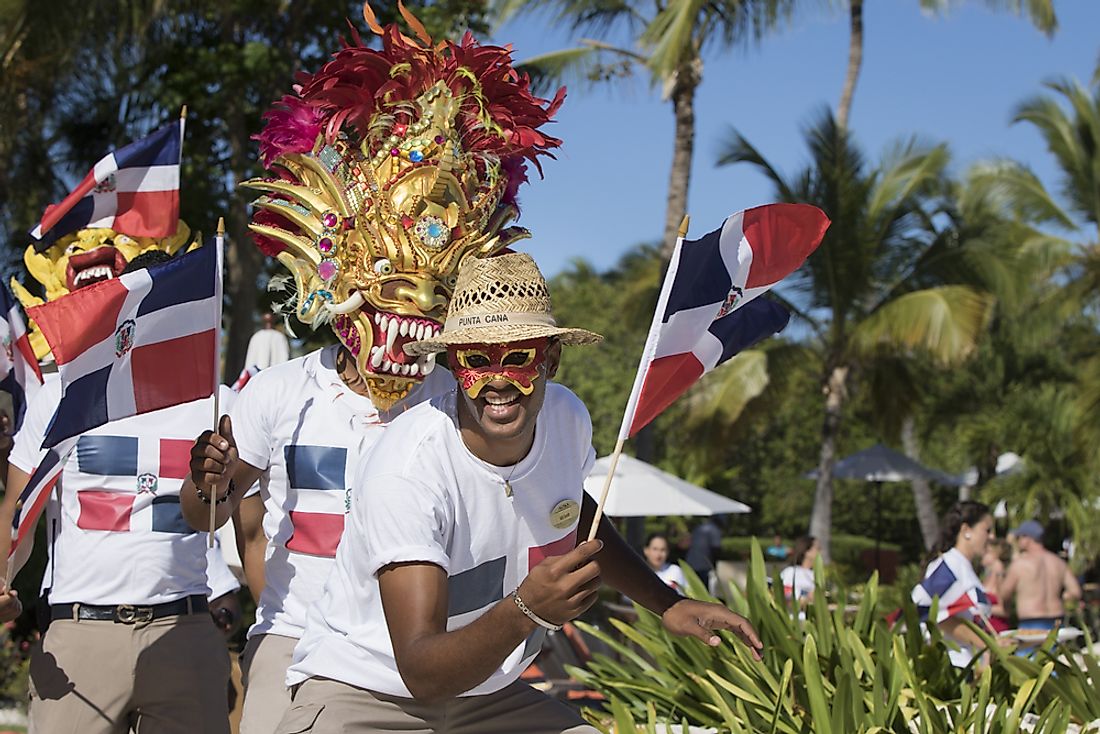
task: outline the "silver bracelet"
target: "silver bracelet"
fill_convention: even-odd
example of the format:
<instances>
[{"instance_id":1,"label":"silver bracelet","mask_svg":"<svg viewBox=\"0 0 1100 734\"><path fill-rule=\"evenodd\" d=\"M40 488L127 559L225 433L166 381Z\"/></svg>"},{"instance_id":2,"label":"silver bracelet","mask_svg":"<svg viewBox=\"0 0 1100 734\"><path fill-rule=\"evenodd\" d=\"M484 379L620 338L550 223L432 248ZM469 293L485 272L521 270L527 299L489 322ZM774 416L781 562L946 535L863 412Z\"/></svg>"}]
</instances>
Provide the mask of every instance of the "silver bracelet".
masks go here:
<instances>
[{"instance_id":1,"label":"silver bracelet","mask_svg":"<svg viewBox=\"0 0 1100 734\"><path fill-rule=\"evenodd\" d=\"M540 626L550 631L558 631L562 629L563 625L558 624L554 624L540 617L531 610L520 597L517 590L512 592L511 596L515 604L523 614Z\"/></svg>"}]
</instances>

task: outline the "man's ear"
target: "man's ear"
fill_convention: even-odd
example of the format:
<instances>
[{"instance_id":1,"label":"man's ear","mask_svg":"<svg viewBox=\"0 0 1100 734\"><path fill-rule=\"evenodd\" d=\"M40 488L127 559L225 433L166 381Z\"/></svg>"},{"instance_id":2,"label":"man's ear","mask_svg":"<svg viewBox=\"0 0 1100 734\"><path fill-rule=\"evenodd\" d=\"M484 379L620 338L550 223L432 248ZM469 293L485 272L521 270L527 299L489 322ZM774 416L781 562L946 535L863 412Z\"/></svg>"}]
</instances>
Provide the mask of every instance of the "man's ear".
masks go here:
<instances>
[{"instance_id":1,"label":"man's ear","mask_svg":"<svg viewBox=\"0 0 1100 734\"><path fill-rule=\"evenodd\" d=\"M552 339L550 344L547 349L546 360L547 369L546 376L548 380L554 378L560 365L561 355L561 342L557 339Z\"/></svg>"}]
</instances>

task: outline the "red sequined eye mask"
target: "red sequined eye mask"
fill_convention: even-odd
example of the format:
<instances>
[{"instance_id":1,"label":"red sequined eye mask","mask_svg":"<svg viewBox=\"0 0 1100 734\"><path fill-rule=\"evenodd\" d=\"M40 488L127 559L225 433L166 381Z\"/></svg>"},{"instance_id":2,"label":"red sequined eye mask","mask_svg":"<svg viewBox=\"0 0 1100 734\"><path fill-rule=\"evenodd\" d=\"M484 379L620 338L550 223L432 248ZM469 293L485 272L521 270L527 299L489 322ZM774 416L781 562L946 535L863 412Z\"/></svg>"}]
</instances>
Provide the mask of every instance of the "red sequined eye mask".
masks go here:
<instances>
[{"instance_id":1,"label":"red sequined eye mask","mask_svg":"<svg viewBox=\"0 0 1100 734\"><path fill-rule=\"evenodd\" d=\"M476 399L487 384L496 380L504 380L515 386L523 395L530 395L534 389L534 381L541 376L541 366L545 363L549 338L540 338L505 344L487 344L448 346L448 355L453 372L461 383L463 389L471 399Z\"/></svg>"}]
</instances>

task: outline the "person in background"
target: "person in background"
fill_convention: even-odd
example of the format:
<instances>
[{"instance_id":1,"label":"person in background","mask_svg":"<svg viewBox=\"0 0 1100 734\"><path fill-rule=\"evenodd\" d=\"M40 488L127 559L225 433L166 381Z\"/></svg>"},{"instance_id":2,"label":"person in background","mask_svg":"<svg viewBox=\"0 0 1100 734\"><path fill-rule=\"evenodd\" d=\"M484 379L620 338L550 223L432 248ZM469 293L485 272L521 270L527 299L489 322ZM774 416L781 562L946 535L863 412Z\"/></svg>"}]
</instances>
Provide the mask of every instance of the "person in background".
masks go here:
<instances>
[{"instance_id":1,"label":"person in background","mask_svg":"<svg viewBox=\"0 0 1100 734\"><path fill-rule=\"evenodd\" d=\"M644 557L650 567L662 581L672 588L682 593L686 588L687 582L683 572L679 566L668 563L670 548L667 537L659 533L652 533L647 537L643 550Z\"/></svg>"},{"instance_id":2,"label":"person in background","mask_svg":"<svg viewBox=\"0 0 1100 734\"><path fill-rule=\"evenodd\" d=\"M809 603L813 599L815 584L813 568L815 560L819 553L819 545L817 539L811 536L802 536L795 543L791 556L792 563L781 571L780 576L786 598L802 603Z\"/></svg>"},{"instance_id":3,"label":"person in background","mask_svg":"<svg viewBox=\"0 0 1100 734\"><path fill-rule=\"evenodd\" d=\"M1035 520L1027 520L1012 532L1016 535L1019 550L1009 567L1000 590L1003 604L1014 599L1020 629L1053 630L1062 620L1067 605L1075 604L1081 597L1081 587L1064 560L1044 547L1042 542L1043 526Z\"/></svg>"},{"instance_id":4,"label":"person in background","mask_svg":"<svg viewBox=\"0 0 1100 734\"><path fill-rule=\"evenodd\" d=\"M713 594L717 584L715 565L720 547L722 534L713 517L705 517L703 521L693 529L691 536L691 544L685 558L687 563Z\"/></svg>"},{"instance_id":5,"label":"person in background","mask_svg":"<svg viewBox=\"0 0 1100 734\"><path fill-rule=\"evenodd\" d=\"M933 556L926 568L923 580L914 587L911 596L921 615L922 620L928 617L933 601L938 599L936 622L946 638L957 647L948 651L951 662L957 667L966 667L972 662L977 650L985 646L982 640L963 620L988 627L991 605L985 589L973 566L984 555L993 527L993 519L986 504L965 500L956 504L941 521L941 537L932 550Z\"/></svg>"},{"instance_id":6,"label":"person in background","mask_svg":"<svg viewBox=\"0 0 1100 734\"><path fill-rule=\"evenodd\" d=\"M776 533L773 538L772 544L765 549L765 555L767 560L786 561L792 550L783 543L781 535Z\"/></svg>"},{"instance_id":7,"label":"person in background","mask_svg":"<svg viewBox=\"0 0 1100 734\"><path fill-rule=\"evenodd\" d=\"M290 357L289 341L286 335L275 326L274 314L267 312L262 315L262 328L253 334L248 343L245 361L245 366L250 367L254 366L260 369L265 369L273 365L288 361Z\"/></svg>"}]
</instances>

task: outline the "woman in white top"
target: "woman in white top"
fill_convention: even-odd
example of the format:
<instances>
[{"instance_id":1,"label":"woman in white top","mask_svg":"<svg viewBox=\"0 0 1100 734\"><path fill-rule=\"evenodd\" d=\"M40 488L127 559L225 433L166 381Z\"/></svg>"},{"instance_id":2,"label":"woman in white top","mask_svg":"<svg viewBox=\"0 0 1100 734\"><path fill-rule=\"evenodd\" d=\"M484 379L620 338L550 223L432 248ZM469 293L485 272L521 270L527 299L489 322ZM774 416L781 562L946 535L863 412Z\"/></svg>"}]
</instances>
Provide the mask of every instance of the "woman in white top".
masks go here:
<instances>
[{"instance_id":1,"label":"woman in white top","mask_svg":"<svg viewBox=\"0 0 1100 734\"><path fill-rule=\"evenodd\" d=\"M682 569L677 565L672 565L667 562L669 554L669 544L667 538L659 533L649 534L643 549L644 556L648 564L662 581L675 590L682 593L686 588L687 583Z\"/></svg>"},{"instance_id":2,"label":"woman in white top","mask_svg":"<svg viewBox=\"0 0 1100 734\"><path fill-rule=\"evenodd\" d=\"M912 598L923 620L928 617L934 600L938 600L936 623L947 639L958 647L949 651L952 662L959 667L966 667L972 660L976 650L984 647L983 641L963 620L968 620L980 626L987 626L991 607L986 591L973 566L983 555L992 532L993 520L988 507L979 502L965 501L956 504L943 519L940 539L933 551L933 560L928 564L922 581L912 590Z\"/></svg>"},{"instance_id":3,"label":"woman in white top","mask_svg":"<svg viewBox=\"0 0 1100 734\"><path fill-rule=\"evenodd\" d=\"M813 568L819 551L819 544L813 536L803 536L795 542L791 556L792 564L784 568L780 574L780 579L783 585L786 598L805 603L812 601L815 587Z\"/></svg>"}]
</instances>

